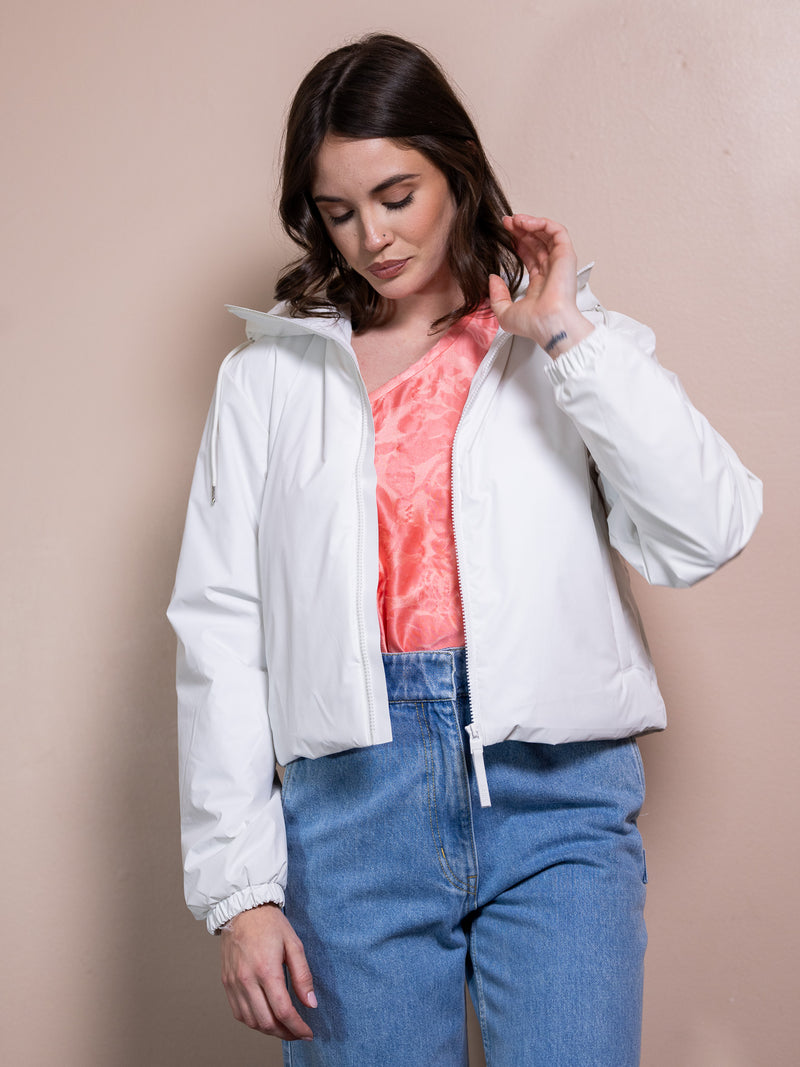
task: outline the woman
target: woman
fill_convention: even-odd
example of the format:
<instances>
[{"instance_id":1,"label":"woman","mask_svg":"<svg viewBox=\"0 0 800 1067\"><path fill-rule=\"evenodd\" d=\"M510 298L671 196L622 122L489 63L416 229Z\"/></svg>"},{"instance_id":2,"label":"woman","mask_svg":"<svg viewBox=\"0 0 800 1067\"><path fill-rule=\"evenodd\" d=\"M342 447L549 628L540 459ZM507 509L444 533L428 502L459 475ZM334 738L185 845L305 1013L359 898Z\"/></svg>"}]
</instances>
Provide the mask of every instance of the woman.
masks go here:
<instances>
[{"instance_id":1,"label":"woman","mask_svg":"<svg viewBox=\"0 0 800 1067\"><path fill-rule=\"evenodd\" d=\"M379 34L338 50L319 61L300 86L288 119L281 197L282 223L304 252L278 281L279 306L268 314L243 311L249 341L224 362L195 477L170 618L179 637L181 780L187 901L221 938L223 981L236 1019L283 1039L287 1064L464 1064L464 978L475 1004L489 1064L626 1065L639 1062L645 859L636 823L644 786L635 735L664 727L663 707L619 553L651 582L680 586L700 580L742 549L760 516L760 486L655 360L650 330L599 305L562 225L510 211L468 117L436 64L419 47ZM275 760L287 768L281 790Z\"/></svg>"}]
</instances>

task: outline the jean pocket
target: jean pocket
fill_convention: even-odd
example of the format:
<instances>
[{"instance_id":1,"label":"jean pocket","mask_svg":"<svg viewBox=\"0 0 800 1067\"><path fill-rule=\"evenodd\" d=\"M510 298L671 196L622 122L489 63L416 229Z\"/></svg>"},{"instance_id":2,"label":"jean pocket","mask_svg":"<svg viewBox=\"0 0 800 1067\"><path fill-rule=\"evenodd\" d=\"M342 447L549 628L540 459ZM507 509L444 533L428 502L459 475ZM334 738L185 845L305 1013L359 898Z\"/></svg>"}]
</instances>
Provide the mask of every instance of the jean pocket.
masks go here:
<instances>
[{"instance_id":1,"label":"jean pocket","mask_svg":"<svg viewBox=\"0 0 800 1067\"><path fill-rule=\"evenodd\" d=\"M291 782L298 764L302 762L302 758L297 758L289 763L284 767L283 774L281 792L281 801L284 806L288 799L291 787Z\"/></svg>"},{"instance_id":2,"label":"jean pocket","mask_svg":"<svg viewBox=\"0 0 800 1067\"><path fill-rule=\"evenodd\" d=\"M641 790L642 802L644 799L646 786L645 779L644 768L640 750L635 737L630 737L628 746L634 765L637 778Z\"/></svg>"}]
</instances>

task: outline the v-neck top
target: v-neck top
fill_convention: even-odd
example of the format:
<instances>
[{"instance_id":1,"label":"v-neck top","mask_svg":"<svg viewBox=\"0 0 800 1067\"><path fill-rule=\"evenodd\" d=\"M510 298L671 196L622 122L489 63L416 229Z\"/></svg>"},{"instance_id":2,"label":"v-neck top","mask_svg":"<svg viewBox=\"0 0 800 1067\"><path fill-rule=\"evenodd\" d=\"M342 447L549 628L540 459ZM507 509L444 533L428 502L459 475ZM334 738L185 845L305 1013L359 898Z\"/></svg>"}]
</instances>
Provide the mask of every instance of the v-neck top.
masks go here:
<instances>
[{"instance_id":1,"label":"v-neck top","mask_svg":"<svg viewBox=\"0 0 800 1067\"><path fill-rule=\"evenodd\" d=\"M464 645L463 614L459 589L452 512L451 454L455 432L475 373L497 331L497 319L487 308L480 308L449 329L420 360L369 394L375 426L375 453L379 539L378 605L383 652L423 651Z\"/></svg>"}]
</instances>

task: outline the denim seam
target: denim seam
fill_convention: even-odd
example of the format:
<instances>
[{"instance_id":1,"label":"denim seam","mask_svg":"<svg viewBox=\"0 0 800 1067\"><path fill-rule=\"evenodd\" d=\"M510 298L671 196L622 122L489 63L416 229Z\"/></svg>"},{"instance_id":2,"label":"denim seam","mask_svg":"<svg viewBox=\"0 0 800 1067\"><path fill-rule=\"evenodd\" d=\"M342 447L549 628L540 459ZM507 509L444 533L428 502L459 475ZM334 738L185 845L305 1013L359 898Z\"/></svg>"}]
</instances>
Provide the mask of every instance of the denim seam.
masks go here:
<instances>
[{"instance_id":1,"label":"denim seam","mask_svg":"<svg viewBox=\"0 0 800 1067\"><path fill-rule=\"evenodd\" d=\"M284 772L281 784L281 801L282 805L286 803L288 799L290 783L293 776L293 766L296 761L293 760L284 767Z\"/></svg>"},{"instance_id":2,"label":"denim seam","mask_svg":"<svg viewBox=\"0 0 800 1067\"><path fill-rule=\"evenodd\" d=\"M478 960L477 939L474 921L470 933L470 957L474 976L477 999L477 1015L481 1032L484 1049L484 1053L487 1067L491 1067L491 1052L486 1013L486 1005L481 973Z\"/></svg>"},{"instance_id":3,"label":"denim seam","mask_svg":"<svg viewBox=\"0 0 800 1067\"><path fill-rule=\"evenodd\" d=\"M479 867L475 836L471 796L469 768L467 762L464 739L461 727L460 713L457 704L458 694L453 702L453 710L459 742L457 746L459 766L463 776L464 794L464 819L470 844L470 852L474 873L466 875L469 886L468 891L473 898L477 899L479 875ZM463 694L464 698L468 700L468 694Z\"/></svg>"},{"instance_id":4,"label":"denim seam","mask_svg":"<svg viewBox=\"0 0 800 1067\"><path fill-rule=\"evenodd\" d=\"M630 737L628 748L635 767L637 778L641 792L643 806L646 793L646 786L643 763L640 750L635 737ZM648 885L648 876L646 862L646 853L642 843L641 850L641 879L644 886ZM633 821L638 827L638 812L636 817ZM641 812L641 805L638 811Z\"/></svg>"},{"instance_id":5,"label":"denim seam","mask_svg":"<svg viewBox=\"0 0 800 1067\"><path fill-rule=\"evenodd\" d=\"M644 800L646 788L642 757L638 744L635 737L631 737L629 747L635 763L637 776Z\"/></svg>"},{"instance_id":6,"label":"denim seam","mask_svg":"<svg viewBox=\"0 0 800 1067\"><path fill-rule=\"evenodd\" d=\"M449 883L461 891L470 894L474 893L474 889L469 884L465 884L451 869L444 852L438 825L438 812L436 806L436 794L432 755L430 751L430 729L421 714L422 701L415 704L417 718L422 734L426 771L429 820L434 843L439 845L437 858L442 874Z\"/></svg>"}]
</instances>

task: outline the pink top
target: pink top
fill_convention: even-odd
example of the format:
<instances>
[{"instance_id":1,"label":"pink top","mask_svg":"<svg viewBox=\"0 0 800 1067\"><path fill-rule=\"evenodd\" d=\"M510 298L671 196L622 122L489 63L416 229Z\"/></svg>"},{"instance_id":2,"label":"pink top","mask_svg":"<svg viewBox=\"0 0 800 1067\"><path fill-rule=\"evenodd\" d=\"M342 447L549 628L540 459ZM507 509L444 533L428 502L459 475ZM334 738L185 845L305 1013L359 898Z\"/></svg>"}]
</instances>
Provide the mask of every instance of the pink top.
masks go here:
<instances>
[{"instance_id":1,"label":"pink top","mask_svg":"<svg viewBox=\"0 0 800 1067\"><path fill-rule=\"evenodd\" d=\"M474 374L497 331L498 321L489 311L480 309L456 323L420 360L370 394L376 435L375 456L378 483L379 563L378 605L383 652L419 651L464 645L463 616L458 581L451 504L451 455L454 436Z\"/></svg>"}]
</instances>

